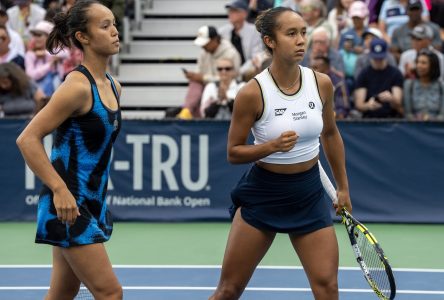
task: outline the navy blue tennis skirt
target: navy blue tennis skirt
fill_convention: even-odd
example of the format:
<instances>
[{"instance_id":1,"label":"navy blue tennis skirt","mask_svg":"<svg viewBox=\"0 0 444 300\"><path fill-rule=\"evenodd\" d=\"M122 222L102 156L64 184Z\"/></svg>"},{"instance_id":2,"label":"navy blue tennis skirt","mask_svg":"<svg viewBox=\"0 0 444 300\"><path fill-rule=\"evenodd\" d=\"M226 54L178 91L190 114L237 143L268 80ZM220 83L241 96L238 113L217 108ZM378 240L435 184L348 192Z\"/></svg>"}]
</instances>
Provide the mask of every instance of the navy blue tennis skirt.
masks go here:
<instances>
[{"instance_id":1,"label":"navy blue tennis skirt","mask_svg":"<svg viewBox=\"0 0 444 300\"><path fill-rule=\"evenodd\" d=\"M254 164L251 168L245 173L231 193L233 204L230 209L230 213L232 220L237 210L241 207L241 217L249 224L261 230L284 233L303 234L315 231L333 224L330 212L332 205L326 196L320 178L318 163L309 170L294 174L282 174L270 172Z\"/></svg>"}]
</instances>

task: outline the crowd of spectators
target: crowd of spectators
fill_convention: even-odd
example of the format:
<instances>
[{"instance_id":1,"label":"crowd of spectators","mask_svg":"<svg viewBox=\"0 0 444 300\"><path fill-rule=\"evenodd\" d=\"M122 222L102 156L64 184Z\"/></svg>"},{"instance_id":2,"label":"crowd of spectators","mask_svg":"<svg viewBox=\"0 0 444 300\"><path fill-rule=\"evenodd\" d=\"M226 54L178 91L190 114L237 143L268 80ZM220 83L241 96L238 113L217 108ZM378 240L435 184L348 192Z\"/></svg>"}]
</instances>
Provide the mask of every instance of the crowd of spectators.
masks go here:
<instances>
[{"instance_id":1,"label":"crowd of spectators","mask_svg":"<svg viewBox=\"0 0 444 300\"><path fill-rule=\"evenodd\" d=\"M203 49L197 63L199 68L196 72L186 71L185 75L191 84L183 107L167 112L167 117L175 117L183 119L212 118L217 115L205 112L208 99L203 100L204 89L211 90L212 103L226 103L218 98L217 88L221 86L221 74L216 70L218 62L223 58L225 63L231 64L233 78L238 84L249 80L269 65L269 55L263 47L259 34L252 24L260 11L276 6L284 6L289 7L300 13L307 23L306 52L301 65L329 75L334 87L334 93L337 119L382 118L406 118L410 120L444 120L444 99L443 95L444 63L443 53L444 23L439 13L444 11L444 3L433 0L295 0L234 0L225 6L228 17L226 24L217 29L209 24L200 29L194 43ZM224 45L224 53L211 45ZM203 60L207 65L207 70L201 68ZM190 95L194 96L193 101L189 101ZM198 89L194 86L198 81ZM233 54L234 49L238 55Z\"/></svg>"},{"instance_id":2,"label":"crowd of spectators","mask_svg":"<svg viewBox=\"0 0 444 300\"><path fill-rule=\"evenodd\" d=\"M53 20L56 14L61 11L66 11L74 4L75 0L47 0L38 2L30 0L0 0L0 116L21 116L28 117L33 115L49 100L52 94L69 72L79 65L82 59L82 52L74 46L70 49L64 49L54 55L50 54L46 49L46 41L54 25ZM103 4L110 8L115 15L117 24L119 27L125 11L125 0L102 0Z\"/></svg>"},{"instance_id":3,"label":"crowd of spectators","mask_svg":"<svg viewBox=\"0 0 444 300\"><path fill-rule=\"evenodd\" d=\"M219 108L227 103L229 109L241 85L269 66L270 58L253 23L260 12L275 6L289 7L300 13L307 24L306 54L301 64L329 75L333 83L337 118L403 118L421 120L443 120L444 99L443 94L444 66L443 46L444 32L444 2L437 0L235 0L225 5L227 16L226 24L218 28L209 24L200 28L193 43L201 49L196 70L183 70L189 83L183 106L167 111L166 116L184 119L217 118L227 118L227 114L214 113L214 107ZM43 93L43 98L48 99L69 71L76 67L82 59L82 53L77 48L67 49L55 55L50 54L43 48L53 24L52 20L57 11L67 11L75 0L46 0L38 2L30 0L0 0L0 64L14 63L24 71L32 87ZM132 6L125 7L125 0L103 1L114 12L118 25L123 16ZM218 64L229 64L233 68L228 71Z\"/></svg>"}]
</instances>

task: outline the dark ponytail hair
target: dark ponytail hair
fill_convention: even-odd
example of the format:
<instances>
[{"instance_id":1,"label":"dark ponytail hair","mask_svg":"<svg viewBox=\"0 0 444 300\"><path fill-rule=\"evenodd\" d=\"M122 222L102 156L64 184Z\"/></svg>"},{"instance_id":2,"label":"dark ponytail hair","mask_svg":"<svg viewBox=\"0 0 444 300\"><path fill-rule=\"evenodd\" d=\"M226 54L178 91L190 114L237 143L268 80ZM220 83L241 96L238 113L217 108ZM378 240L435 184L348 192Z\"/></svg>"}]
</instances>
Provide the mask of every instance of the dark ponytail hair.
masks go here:
<instances>
[{"instance_id":1,"label":"dark ponytail hair","mask_svg":"<svg viewBox=\"0 0 444 300\"><path fill-rule=\"evenodd\" d=\"M64 48L70 48L73 46L83 50L82 44L76 39L75 35L78 31L87 33L88 16L87 15L89 7L93 4L102 4L95 0L80 0L75 2L73 6L66 12L59 12L54 18L54 28L49 35L46 44L46 49L52 54L56 54Z\"/></svg>"},{"instance_id":2,"label":"dark ponytail hair","mask_svg":"<svg viewBox=\"0 0 444 300\"><path fill-rule=\"evenodd\" d=\"M287 11L298 13L290 8L286 7L276 7L274 8L268 9L262 12L258 15L256 19L255 24L256 29L261 35L262 40L267 50L272 54L272 49L267 46L264 41L264 36L269 36L273 40L275 40L275 29L280 27L280 24L277 23L277 20L280 15Z\"/></svg>"}]
</instances>

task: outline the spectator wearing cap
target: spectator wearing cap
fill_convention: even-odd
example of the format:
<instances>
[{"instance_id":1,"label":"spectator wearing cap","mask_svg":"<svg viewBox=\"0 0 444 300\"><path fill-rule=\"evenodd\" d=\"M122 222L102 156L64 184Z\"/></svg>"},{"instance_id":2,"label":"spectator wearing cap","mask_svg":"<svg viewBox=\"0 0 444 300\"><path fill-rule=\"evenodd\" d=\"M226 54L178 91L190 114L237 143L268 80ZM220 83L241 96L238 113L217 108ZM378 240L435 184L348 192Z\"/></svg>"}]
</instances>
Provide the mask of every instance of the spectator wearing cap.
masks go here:
<instances>
[{"instance_id":1,"label":"spectator wearing cap","mask_svg":"<svg viewBox=\"0 0 444 300\"><path fill-rule=\"evenodd\" d=\"M390 43L394 30L404 24L408 22L408 17L406 12L408 8L409 1L418 1L416 0L385 0L382 5L378 20L378 24L379 28L383 34L384 38ZM422 11L421 16L424 21L429 21L429 14L427 9L423 9L427 7L424 0L419 0L421 1Z\"/></svg>"},{"instance_id":2,"label":"spectator wearing cap","mask_svg":"<svg viewBox=\"0 0 444 300\"><path fill-rule=\"evenodd\" d=\"M388 47L386 41L382 39L373 39L370 45L370 65L362 70L356 81L356 88L354 94L355 108L362 113L362 117L367 118L393 118L402 116L402 98L403 78L398 68L388 65L387 60Z\"/></svg>"},{"instance_id":3,"label":"spectator wearing cap","mask_svg":"<svg viewBox=\"0 0 444 300\"><path fill-rule=\"evenodd\" d=\"M361 54L364 49L362 36L366 29L367 29L366 24L369 12L367 7L365 3L360 1L354 1L350 6L348 14L352 20L352 27L349 29L344 31L341 35L338 48L342 50L346 35L348 37L353 36L353 45L354 43L353 52L356 54Z\"/></svg>"},{"instance_id":4,"label":"spectator wearing cap","mask_svg":"<svg viewBox=\"0 0 444 300\"><path fill-rule=\"evenodd\" d=\"M0 63L12 62L16 64L24 70L25 68L24 61L24 57L15 49L11 47L10 48L11 40L8 30L7 29L4 25L0 25Z\"/></svg>"},{"instance_id":5,"label":"spectator wearing cap","mask_svg":"<svg viewBox=\"0 0 444 300\"><path fill-rule=\"evenodd\" d=\"M383 36L380 30L374 27L368 27L364 33L362 37L364 44L364 49L363 53L358 56L355 66L355 74L354 76L356 80L361 71L366 67L370 65L370 58L369 54L370 50L370 45L372 40L377 38L379 39L383 39ZM397 67L398 65L393 55L389 51L386 58L388 64L392 66Z\"/></svg>"},{"instance_id":6,"label":"spectator wearing cap","mask_svg":"<svg viewBox=\"0 0 444 300\"><path fill-rule=\"evenodd\" d=\"M219 34L225 39L230 41L239 53L241 60L240 74L243 80L247 81L256 75L260 69L262 63L261 58L264 52L260 35L253 24L246 21L246 19L248 12L248 6L243 0L236 0L224 6L228 11L228 16L229 22L218 29Z\"/></svg>"},{"instance_id":7,"label":"spectator wearing cap","mask_svg":"<svg viewBox=\"0 0 444 300\"><path fill-rule=\"evenodd\" d=\"M29 48L25 55L25 66L27 75L36 81L36 82L43 91L46 96L50 97L62 79L64 74L64 70L62 62L69 56L69 51L65 50L60 51L57 55L50 54L46 49L46 42L50 33L55 25L47 21L40 21L37 25L30 30L32 37L31 43L32 47Z\"/></svg>"},{"instance_id":8,"label":"spectator wearing cap","mask_svg":"<svg viewBox=\"0 0 444 300\"><path fill-rule=\"evenodd\" d=\"M12 29L19 33L23 40L26 46L31 37L29 30L37 25L37 23L43 20L47 11L41 7L37 4L32 3L32 0L14 0L15 5L7 10L7 12L9 19L8 23Z\"/></svg>"},{"instance_id":9,"label":"spectator wearing cap","mask_svg":"<svg viewBox=\"0 0 444 300\"><path fill-rule=\"evenodd\" d=\"M438 50L442 49L441 48L440 29L438 25L432 22L424 22L421 16L423 8L420 0L412 0L408 2L407 8L408 22L402 25L393 32L392 41L391 45L390 50L399 63L401 53L411 48L412 48L411 38L410 35L414 27L421 24L426 24L433 30L433 34L432 45Z\"/></svg>"},{"instance_id":10,"label":"spectator wearing cap","mask_svg":"<svg viewBox=\"0 0 444 300\"><path fill-rule=\"evenodd\" d=\"M5 10L1 9L0 10L0 25L4 26L7 28L10 39L9 49L17 53L23 57L25 56L25 46L23 40L19 34L9 26L9 21L8 23L9 18L8 15Z\"/></svg>"},{"instance_id":11,"label":"spectator wearing cap","mask_svg":"<svg viewBox=\"0 0 444 300\"><path fill-rule=\"evenodd\" d=\"M184 104L176 117L183 119L201 118L200 107L200 102L204 87L209 82L213 82L218 80L217 63L218 60L224 58L231 60L233 63L235 75L239 74L241 59L239 54L230 41L221 38L221 37L214 26L203 26L198 29L197 37L194 39L194 44L202 48L200 55L197 62L197 71L191 71L185 70L184 73L189 82L188 88Z\"/></svg>"},{"instance_id":12,"label":"spectator wearing cap","mask_svg":"<svg viewBox=\"0 0 444 300\"><path fill-rule=\"evenodd\" d=\"M435 53L438 57L440 62L439 67L441 71L441 79L444 79L443 75L444 69L444 59L443 54L438 51L432 46L433 32L431 28L426 24L419 24L413 28L410 34L412 42L412 48L402 52L399 63L399 68L406 79L407 78L414 78L415 76L414 69L415 71L415 62L418 52L423 49L427 49Z\"/></svg>"}]
</instances>

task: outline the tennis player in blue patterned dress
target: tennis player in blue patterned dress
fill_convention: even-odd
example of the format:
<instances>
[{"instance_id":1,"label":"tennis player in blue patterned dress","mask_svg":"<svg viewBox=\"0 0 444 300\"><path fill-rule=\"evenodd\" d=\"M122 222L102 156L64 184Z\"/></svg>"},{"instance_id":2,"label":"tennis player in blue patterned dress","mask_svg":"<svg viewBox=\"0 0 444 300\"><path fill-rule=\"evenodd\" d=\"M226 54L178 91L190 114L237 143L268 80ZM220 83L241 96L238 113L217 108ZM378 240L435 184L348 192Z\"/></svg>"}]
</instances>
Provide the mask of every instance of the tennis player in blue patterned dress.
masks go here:
<instances>
[{"instance_id":1,"label":"tennis player in blue patterned dress","mask_svg":"<svg viewBox=\"0 0 444 300\"><path fill-rule=\"evenodd\" d=\"M50 286L46 299L73 299L79 290L80 283L83 282L96 299L122 299L122 288L114 273L103 243L109 240L112 232L112 220L105 201L112 147L121 127L121 116L119 104L120 84L109 75L106 70L110 56L119 52L119 39L113 14L108 8L93 0L79 0L66 14L62 13L56 16L54 29L49 36L47 44L48 51L55 53L64 47L76 46L83 51L84 59L81 65L69 74L64 82L53 95L49 102L34 118L17 139L17 143L28 165L44 184L38 205L36 242L53 245L53 265ZM55 130L54 141L50 159L47 158L42 142L43 138Z\"/></svg>"},{"instance_id":2,"label":"tennis player in blue patterned dress","mask_svg":"<svg viewBox=\"0 0 444 300\"><path fill-rule=\"evenodd\" d=\"M246 84L236 96L228 138L228 159L232 164L253 163L250 169L245 173L231 193L233 205L230 209L232 224L226 247L219 284L210 300L239 299L255 269L270 247L277 233L286 233L305 270L315 299L320 300L338 300L338 245L330 213L332 208L331 201L327 199L321 182L318 163L320 140L336 181L338 198L337 212L343 208L351 209L343 143L335 121L333 106L333 85L326 75L298 65L305 55L307 25L299 14L288 8L278 7L261 13L256 21L256 28L261 34L264 44L272 56L271 65ZM251 129L255 140L253 146L247 143Z\"/></svg>"}]
</instances>

